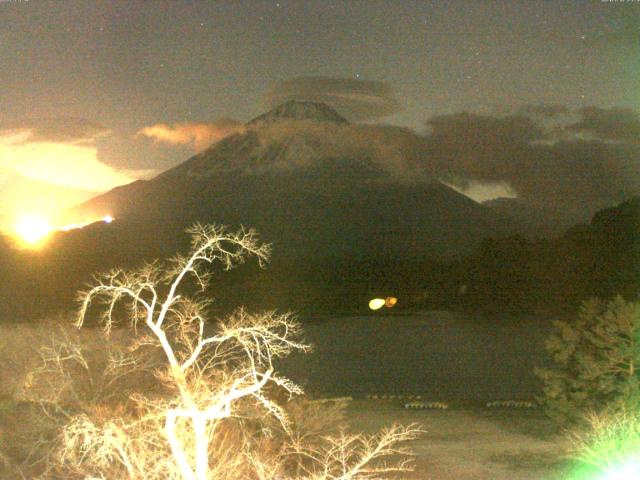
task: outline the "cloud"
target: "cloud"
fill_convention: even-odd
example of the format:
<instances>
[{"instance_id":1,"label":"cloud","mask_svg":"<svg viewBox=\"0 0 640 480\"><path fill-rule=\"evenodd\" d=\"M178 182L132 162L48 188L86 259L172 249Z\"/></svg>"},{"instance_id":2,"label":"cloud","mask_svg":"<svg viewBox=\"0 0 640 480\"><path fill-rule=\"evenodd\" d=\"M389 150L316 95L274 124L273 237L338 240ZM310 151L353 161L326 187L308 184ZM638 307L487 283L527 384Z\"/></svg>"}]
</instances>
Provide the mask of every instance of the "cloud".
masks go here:
<instances>
[{"instance_id":1,"label":"cloud","mask_svg":"<svg viewBox=\"0 0 640 480\"><path fill-rule=\"evenodd\" d=\"M572 136L562 140L550 140L545 130L534 119L521 115L498 117L472 115L463 113L436 117L428 121L431 130L424 138L424 167L434 175L460 187L466 188L473 184L501 184L510 186L517 195L536 203L543 203L559 208L591 210L608 206L630 196L640 194L640 146L631 142L610 143L599 139L588 139ZM625 139L631 139L635 123L634 115L616 116L614 122L602 120L609 117L588 111L579 127L611 136L616 135ZM616 125L615 129L609 128L612 123Z\"/></svg>"},{"instance_id":2,"label":"cloud","mask_svg":"<svg viewBox=\"0 0 640 480\"><path fill-rule=\"evenodd\" d=\"M448 177L463 182L467 180L498 182L515 174L519 168L518 161L524 151L528 151L530 143L544 138L543 130L531 119L522 115L513 115L502 117L484 116L466 113L459 113L434 117L426 122L430 132L425 138L424 149L425 164L435 175Z\"/></svg>"},{"instance_id":3,"label":"cloud","mask_svg":"<svg viewBox=\"0 0 640 480\"><path fill-rule=\"evenodd\" d=\"M149 180L163 172L162 170L151 168L142 169L117 169L120 173L127 176L131 178L143 180Z\"/></svg>"},{"instance_id":4,"label":"cloud","mask_svg":"<svg viewBox=\"0 0 640 480\"><path fill-rule=\"evenodd\" d=\"M257 153L274 159L267 164L252 166L248 171L267 170L284 170L334 168L332 161L347 161L351 164L350 172L355 175L359 171L377 171L394 180L405 181L415 181L424 180L427 174L426 170L418 168L422 142L419 136L407 128L384 126L349 124L338 124L326 122L302 121L283 121L265 125L251 131L257 138L259 146ZM251 164L251 159L234 159L229 160Z\"/></svg>"},{"instance_id":5,"label":"cloud","mask_svg":"<svg viewBox=\"0 0 640 480\"><path fill-rule=\"evenodd\" d=\"M243 132L244 128L243 124L237 121L229 119L222 119L212 122L190 122L171 125L163 124L158 124L146 127L140 130L137 134L151 138L158 142L165 143L172 145L192 145L195 150L199 151L217 142L230 135Z\"/></svg>"},{"instance_id":6,"label":"cloud","mask_svg":"<svg viewBox=\"0 0 640 480\"><path fill-rule=\"evenodd\" d=\"M626 142L640 144L640 115L629 108L619 108L605 109L594 107L587 107L580 110L582 116L581 120L567 127L568 131L578 132L582 132L603 140Z\"/></svg>"},{"instance_id":7,"label":"cloud","mask_svg":"<svg viewBox=\"0 0 640 480\"><path fill-rule=\"evenodd\" d=\"M570 113L571 111L569 108L563 105L553 104L539 104L541 105L526 104L519 109L519 113L529 116L534 117L542 117L546 118L555 117L561 115L565 115Z\"/></svg>"},{"instance_id":8,"label":"cloud","mask_svg":"<svg viewBox=\"0 0 640 480\"><path fill-rule=\"evenodd\" d=\"M134 180L99 161L96 147L93 142L97 138L110 132L107 128L96 123L84 119L62 118L52 119L28 119L0 126L0 168L14 172L28 179L42 181L58 186L91 191L103 191L118 185Z\"/></svg>"},{"instance_id":9,"label":"cloud","mask_svg":"<svg viewBox=\"0 0 640 480\"><path fill-rule=\"evenodd\" d=\"M523 173L523 178L512 179L512 184L527 197L541 199L549 204L559 206L590 207L597 209L610 206L634 195L640 194L640 147L631 145L609 144L599 141L574 140L562 142L548 146L535 146Z\"/></svg>"},{"instance_id":10,"label":"cloud","mask_svg":"<svg viewBox=\"0 0 640 480\"><path fill-rule=\"evenodd\" d=\"M249 128L245 137L239 139L246 148L213 149L202 167L211 168L212 161L221 168L243 166L250 172L265 171L300 171L327 168L328 174L335 174L333 161L347 160L350 164L349 175L356 175L360 172L378 172L381 179L387 178L393 181L414 182L440 180L454 186L477 199L488 199L497 195L518 196L530 202L588 215L597 209L609 206L640 192L640 146L630 141L612 143L599 138L585 138L566 126L576 124L582 118L575 112L561 107L531 109L531 116L521 112L504 116L463 113L436 116L427 121L428 132L422 135L405 128L364 124L339 124L309 120L276 122ZM635 120L633 116L626 116L620 131L627 132ZM552 131L546 124L548 115L561 117Z\"/></svg>"},{"instance_id":11,"label":"cloud","mask_svg":"<svg viewBox=\"0 0 640 480\"><path fill-rule=\"evenodd\" d=\"M105 191L117 185L131 182L133 179L98 161L96 147L92 145L83 145L64 143L20 141L16 142L14 137L0 137L0 168L17 173L28 179L37 180L60 186L95 191Z\"/></svg>"},{"instance_id":12,"label":"cloud","mask_svg":"<svg viewBox=\"0 0 640 480\"><path fill-rule=\"evenodd\" d=\"M97 123L85 119L75 118L52 118L48 119L27 119L16 122L8 123L0 125L0 137L19 136L23 142L82 143L89 143L99 137L110 133L109 129Z\"/></svg>"},{"instance_id":13,"label":"cloud","mask_svg":"<svg viewBox=\"0 0 640 480\"><path fill-rule=\"evenodd\" d=\"M325 103L350 120L359 121L379 118L391 115L402 111L401 106L390 87L383 82L327 77L302 77L284 81L277 84L267 93L266 100L269 107L273 108L289 100L304 100Z\"/></svg>"},{"instance_id":14,"label":"cloud","mask_svg":"<svg viewBox=\"0 0 640 480\"><path fill-rule=\"evenodd\" d=\"M108 129L95 123L79 119L51 119L47 120L27 120L0 126L0 201L4 206L2 216L4 221L10 217L27 212L52 215L80 200L84 200L90 195L133 181L132 177L116 170L99 161L94 139L108 133Z\"/></svg>"}]
</instances>

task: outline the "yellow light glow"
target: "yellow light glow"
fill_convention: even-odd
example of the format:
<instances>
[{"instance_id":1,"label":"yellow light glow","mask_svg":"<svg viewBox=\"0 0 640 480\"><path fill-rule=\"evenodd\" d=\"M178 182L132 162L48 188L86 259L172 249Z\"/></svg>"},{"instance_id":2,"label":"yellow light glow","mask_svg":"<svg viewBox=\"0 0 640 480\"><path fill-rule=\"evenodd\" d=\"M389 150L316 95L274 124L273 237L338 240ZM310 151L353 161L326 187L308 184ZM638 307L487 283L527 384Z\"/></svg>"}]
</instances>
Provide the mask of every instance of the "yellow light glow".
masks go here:
<instances>
[{"instance_id":1,"label":"yellow light glow","mask_svg":"<svg viewBox=\"0 0 640 480\"><path fill-rule=\"evenodd\" d=\"M50 234L57 231L64 232L83 228L89 225L98 222L111 223L115 220L110 214L106 216L82 223L72 223L61 226L54 226L48 219L43 216L33 215L24 215L18 219L14 226L14 233L24 246L33 248L41 246Z\"/></svg>"},{"instance_id":2,"label":"yellow light glow","mask_svg":"<svg viewBox=\"0 0 640 480\"><path fill-rule=\"evenodd\" d=\"M386 299L379 298L375 298L371 300L370 301L368 305L371 310L378 310L384 306L386 301L384 300Z\"/></svg>"},{"instance_id":3,"label":"yellow light glow","mask_svg":"<svg viewBox=\"0 0 640 480\"><path fill-rule=\"evenodd\" d=\"M66 225L59 228L60 231L62 231L66 232L72 230L78 229L83 227L86 224L72 223L67 225Z\"/></svg>"},{"instance_id":4,"label":"yellow light glow","mask_svg":"<svg viewBox=\"0 0 640 480\"><path fill-rule=\"evenodd\" d=\"M13 140L10 144L6 139L0 138L0 168L15 172L28 179L40 181L50 185L97 192L106 191L116 186L132 182L133 178L112 168L98 160L97 148L93 145L44 142L36 142L18 143Z\"/></svg>"},{"instance_id":5,"label":"yellow light glow","mask_svg":"<svg viewBox=\"0 0 640 480\"><path fill-rule=\"evenodd\" d=\"M23 128L12 131L1 131L0 140L0 200L4 207L0 215L0 230L15 233L16 220L27 214L36 214L50 219L53 225L58 226L84 221L84 218L61 218L62 212L116 186L129 183L135 180L135 176L145 172L131 172L114 169L99 160L97 147L90 141L77 142L61 140L53 142L40 140L31 129ZM101 216L110 212L101 212Z\"/></svg>"},{"instance_id":6,"label":"yellow light glow","mask_svg":"<svg viewBox=\"0 0 640 480\"><path fill-rule=\"evenodd\" d=\"M50 223L46 218L33 215L25 215L19 219L15 226L15 232L25 245L34 247L39 245L54 230Z\"/></svg>"}]
</instances>

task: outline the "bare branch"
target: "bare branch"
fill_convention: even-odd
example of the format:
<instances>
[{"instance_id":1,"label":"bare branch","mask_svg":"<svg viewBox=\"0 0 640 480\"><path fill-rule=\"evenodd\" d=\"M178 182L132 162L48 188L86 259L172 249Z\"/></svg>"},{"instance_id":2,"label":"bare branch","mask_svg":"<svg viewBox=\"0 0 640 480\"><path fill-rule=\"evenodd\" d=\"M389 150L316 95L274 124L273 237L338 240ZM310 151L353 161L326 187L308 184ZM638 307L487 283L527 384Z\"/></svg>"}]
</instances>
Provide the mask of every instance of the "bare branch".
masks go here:
<instances>
[{"instance_id":1,"label":"bare branch","mask_svg":"<svg viewBox=\"0 0 640 480\"><path fill-rule=\"evenodd\" d=\"M273 399L270 393L275 392L290 397L302 394L302 389L293 382L275 373L274 360L296 351L308 351L310 347L301 340L301 326L291 314L271 312L252 314L241 308L212 325L207 316L209 302L201 298L189 298L180 293L187 278L203 292L210 278L208 267L215 263L227 270L254 256L262 267L270 254L269 246L260 243L254 231L243 229L231 234L219 226L197 224L188 230L192 237L190 253L172 258L168 263L151 262L132 272L118 269L95 277L95 283L79 295L80 305L76 325L82 327L94 303L99 307L104 331L109 334L118 320L118 315L125 312L134 331L140 326L145 330L126 349L110 351L100 382L103 403L112 398L110 393L121 381L145 368L153 368L154 390L132 392L123 404L85 404L78 395L54 450L57 456L47 473L52 477L208 480L215 478L269 478L321 480L371 479L409 470L409 452L401 443L415 438L419 431L415 426L391 428L374 437L343 434L337 437L326 437L320 447L307 443L305 435L294 434L286 407ZM65 341L61 346L44 352L43 364L73 393L68 367L72 364L86 372L87 384L97 383L84 351ZM248 433L247 428L222 429L231 422L253 422L257 410L284 439L268 458L260 457L251 447L269 439L268 429ZM138 361L138 355L148 350L155 352L151 362ZM293 470L285 469L284 457L299 461ZM166 442L157 442L160 434Z\"/></svg>"}]
</instances>

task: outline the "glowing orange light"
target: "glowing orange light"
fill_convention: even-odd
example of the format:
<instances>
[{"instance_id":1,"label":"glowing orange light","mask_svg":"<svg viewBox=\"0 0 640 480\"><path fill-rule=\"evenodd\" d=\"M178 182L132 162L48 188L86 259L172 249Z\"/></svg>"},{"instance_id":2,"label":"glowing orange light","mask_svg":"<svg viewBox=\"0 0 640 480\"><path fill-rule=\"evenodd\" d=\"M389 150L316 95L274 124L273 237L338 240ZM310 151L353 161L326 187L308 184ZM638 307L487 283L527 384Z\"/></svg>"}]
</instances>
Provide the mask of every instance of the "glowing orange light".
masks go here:
<instances>
[{"instance_id":1,"label":"glowing orange light","mask_svg":"<svg viewBox=\"0 0 640 480\"><path fill-rule=\"evenodd\" d=\"M45 218L34 215L27 215L20 218L15 226L15 232L25 245L34 247L37 246L49 236L53 229L49 221Z\"/></svg>"},{"instance_id":2,"label":"glowing orange light","mask_svg":"<svg viewBox=\"0 0 640 480\"><path fill-rule=\"evenodd\" d=\"M101 218L82 223L73 223L62 226L53 226L50 221L43 217L35 215L27 215L20 218L15 225L14 230L16 235L26 247L39 247L46 239L50 234L56 231L66 232L86 227L86 226L96 222L112 223L115 219L111 215L107 215Z\"/></svg>"},{"instance_id":3,"label":"glowing orange light","mask_svg":"<svg viewBox=\"0 0 640 480\"><path fill-rule=\"evenodd\" d=\"M390 308L396 305L398 301L399 300L395 297L387 297L385 300L385 306L388 308Z\"/></svg>"}]
</instances>

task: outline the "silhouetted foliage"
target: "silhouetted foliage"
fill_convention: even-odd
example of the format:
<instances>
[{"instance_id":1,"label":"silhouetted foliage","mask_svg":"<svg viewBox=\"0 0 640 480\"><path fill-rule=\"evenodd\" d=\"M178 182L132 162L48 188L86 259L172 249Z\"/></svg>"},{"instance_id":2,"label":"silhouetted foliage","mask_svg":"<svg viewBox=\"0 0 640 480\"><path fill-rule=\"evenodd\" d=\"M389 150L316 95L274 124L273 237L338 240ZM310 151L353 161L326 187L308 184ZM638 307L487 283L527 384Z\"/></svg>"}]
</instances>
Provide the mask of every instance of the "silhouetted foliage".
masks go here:
<instances>
[{"instance_id":1,"label":"silhouetted foliage","mask_svg":"<svg viewBox=\"0 0 640 480\"><path fill-rule=\"evenodd\" d=\"M609 299L618 294L629 300L637 299L640 292L640 196L614 207L597 213L590 225L579 225L571 228L559 239L527 239L517 236L499 239L485 239L478 250L463 259L457 267L457 281L454 285L465 285L464 294L458 296L456 304L465 309L544 313L574 311L580 303L591 297Z\"/></svg>"},{"instance_id":2,"label":"silhouetted foliage","mask_svg":"<svg viewBox=\"0 0 640 480\"><path fill-rule=\"evenodd\" d=\"M640 399L640 304L628 302L618 296L608 302L592 299L582 305L576 322L556 321L554 330L545 344L557 367L550 369L537 369L536 373L544 382L542 402L548 416L561 425L577 422L584 419L586 413L593 412L599 413L608 408L615 410L633 404Z\"/></svg>"}]
</instances>

